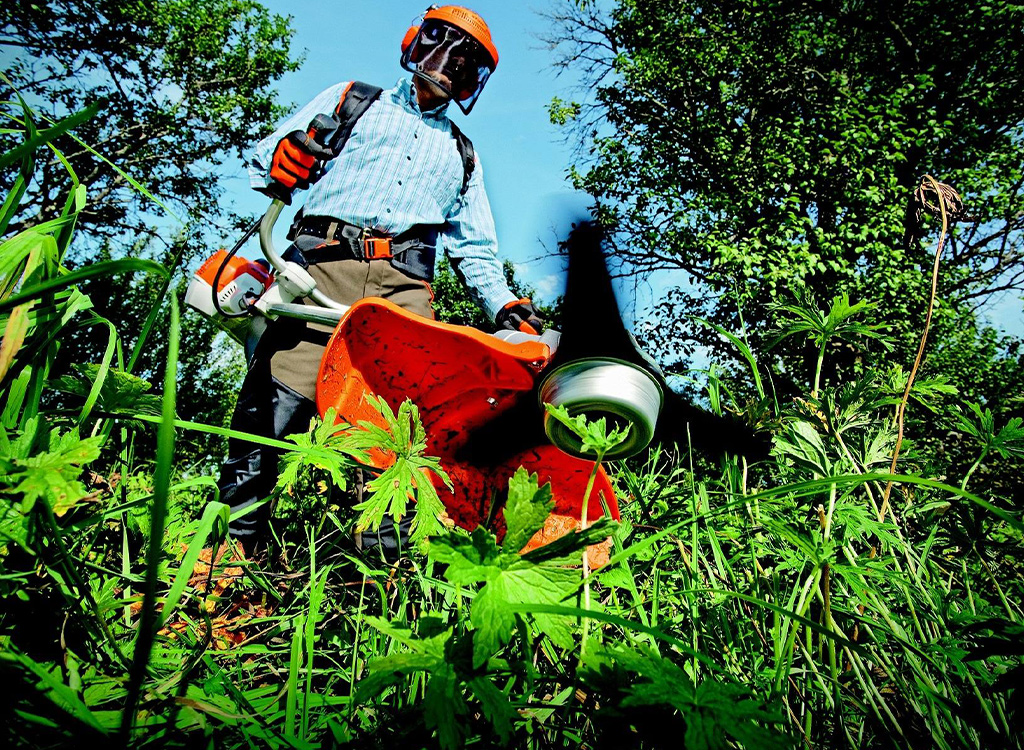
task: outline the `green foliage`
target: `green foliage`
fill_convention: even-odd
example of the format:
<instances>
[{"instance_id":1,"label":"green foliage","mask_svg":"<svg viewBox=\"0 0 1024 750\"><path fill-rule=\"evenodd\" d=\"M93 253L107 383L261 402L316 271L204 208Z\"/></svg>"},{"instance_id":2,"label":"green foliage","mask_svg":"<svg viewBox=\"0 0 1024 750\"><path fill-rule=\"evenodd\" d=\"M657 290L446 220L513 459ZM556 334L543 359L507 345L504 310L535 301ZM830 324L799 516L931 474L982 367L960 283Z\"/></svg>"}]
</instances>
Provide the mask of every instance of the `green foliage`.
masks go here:
<instances>
[{"instance_id":1,"label":"green foliage","mask_svg":"<svg viewBox=\"0 0 1024 750\"><path fill-rule=\"evenodd\" d=\"M675 742L686 748L715 750L731 747L734 741L747 748L789 748L795 746L791 739L764 727L784 723L781 716L754 699L741 687L709 678L696 686L686 671L651 649L635 649L620 646L600 648L585 656L582 676L585 683L614 697L612 703L601 707L596 716L597 721L623 722L636 734L658 746L671 746Z\"/></svg>"},{"instance_id":2,"label":"green foliage","mask_svg":"<svg viewBox=\"0 0 1024 750\"><path fill-rule=\"evenodd\" d=\"M914 424L896 476L886 475L896 432L895 407L908 381L901 366L870 358L907 332L874 328L881 307L850 302L847 288L829 289L830 311L789 304L781 329L751 336L708 322L750 369L739 383L717 362L698 381L717 413L741 414L773 433L773 456L756 464L728 454L714 465L662 448L610 470L622 513L520 555L553 508L552 488L521 468L510 481L497 531L446 529L433 481L445 481L414 407L373 401L384 427L335 425L334 414L286 442L248 437L284 452L284 491L317 501L321 476L341 489L351 468L376 450L395 458L358 511L366 525L407 514L415 500L417 542L429 537L426 555L414 548L393 566L364 555L350 543L351 511L325 503L317 524L283 536L279 558L238 559L231 550L197 569L222 540L229 510L212 499L216 483L175 452L180 437L226 431L176 418L180 321L165 267L133 258L72 269L64 263L87 192L70 169L60 218L25 229L0 243L0 676L7 690L0 706L0 736L10 744L50 747L118 742L121 746L316 747L681 747L1022 748L1021 708L1024 530L1010 479L1021 474L1024 433L1013 399L980 401L941 373L915 381L909 408L958 438L937 450ZM118 325L98 315L79 283L140 270L153 276L152 298L132 311L167 335L166 359L144 379L159 382L159 397L144 388L138 367L151 325L143 324L126 358ZM811 390L794 377L792 399L773 394L789 364L783 347L808 335L819 359L829 344L872 344ZM8 226L43 148L90 113L40 131L26 105L16 131L23 144L0 158L20 171L0 212L0 226ZM73 326L93 327L103 333L95 360L54 369ZM555 414L601 458L622 436L606 425ZM991 359L992 350L950 355L942 338L930 355L960 369ZM610 538L610 560L597 570L580 563L585 548ZM781 335L784 343L768 358L761 342ZM882 485L896 482L887 511L881 510ZM150 438L156 450L136 450Z\"/></svg>"},{"instance_id":3,"label":"green foliage","mask_svg":"<svg viewBox=\"0 0 1024 750\"><path fill-rule=\"evenodd\" d=\"M994 451L1004 458L1024 456L1024 430L1021 426L1024 421L1019 417L1013 418L997 431L995 427L995 419L990 409L982 409L981 405L972 403L968 405L975 418L974 420L959 411L956 415L961 430L980 444L984 451Z\"/></svg>"},{"instance_id":4,"label":"green foliage","mask_svg":"<svg viewBox=\"0 0 1024 750\"><path fill-rule=\"evenodd\" d=\"M909 369L924 320L938 222L927 220L922 243L906 234L906 205L924 173L958 189L974 222L952 227L941 267L932 349L924 374L945 377L970 399L1001 406L1024 383L1018 341L989 329L977 311L997 293L1024 289L1024 220L1022 216L1024 91L1006 71L1024 65L1019 33L1024 14L1019 3L975 3L952 15L932 0L910 0L895 10L879 3L839 2L821 5L792 0L622 0L608 4L565 2L552 14L548 41L562 52L558 64L582 74L589 92L577 118L566 120L561 100L550 106L552 122L563 123L578 138L580 158L571 173L574 184L594 197L597 217L614 227L615 253L629 274L664 268L683 270L689 282L658 296L651 315L659 321L645 341L668 360L685 362L704 350L735 369L735 349L698 322L700 318L737 333L762 352L778 326L779 303L807 295L820 302L844 293L853 299L872 300L875 323L890 328L894 359ZM801 392L821 352L791 337L772 352L785 365L774 374L777 392L786 398ZM861 361L875 353L876 344L862 337L852 346L837 341L827 354L823 379L836 381L858 376ZM937 429L927 438L938 451L959 452Z\"/></svg>"},{"instance_id":5,"label":"green foliage","mask_svg":"<svg viewBox=\"0 0 1024 750\"><path fill-rule=\"evenodd\" d=\"M134 4L78 1L15 3L4 9L2 31L8 56L6 72L18 89L59 116L73 114L88 105L102 103L103 115L79 124L75 132L81 143L103 145L103 153L116 159L117 165L65 139L69 167L101 198L81 221L89 236L146 237L155 232L143 213L146 198L130 182L134 180L173 209L209 224L210 217L223 215L215 166L242 152L284 112L272 87L280 76L298 66L289 57L290 30L287 19L272 14L253 0L217 0L199 5L178 0ZM64 202L60 163L41 159L42 176L22 199L22 219L11 226L17 230L58 217Z\"/></svg>"},{"instance_id":6,"label":"green foliage","mask_svg":"<svg viewBox=\"0 0 1024 750\"><path fill-rule=\"evenodd\" d=\"M510 482L509 499L503 511L508 532L501 547L491 532L478 528L469 536L446 536L434 540L429 547L429 558L447 565L445 576L451 582L463 586L481 583L485 584L474 598L470 618L474 627L473 650L473 668L479 667L511 637L517 616L511 607L515 604L528 602L557 603L574 589L579 575L561 565L562 556L552 557L549 549L545 554L520 556L519 551L541 526L554 507L549 484L539 489L537 477L520 468ZM571 631L565 618L548 615L536 615L538 625L555 644L567 648L572 646ZM567 539L568 546L558 549L565 556L603 539L613 530L607 523L599 523Z\"/></svg>"},{"instance_id":7,"label":"green foliage","mask_svg":"<svg viewBox=\"0 0 1024 750\"><path fill-rule=\"evenodd\" d=\"M554 97L548 106L548 115L551 123L558 126L564 126L580 116L582 108L579 102L567 102L558 97Z\"/></svg>"},{"instance_id":8,"label":"green foliage","mask_svg":"<svg viewBox=\"0 0 1024 750\"><path fill-rule=\"evenodd\" d=\"M82 191L72 191L80 210L89 186L90 207L74 216L80 233L67 262L84 268L109 259L144 257L173 269L193 267L238 219L230 215L216 167L240 156L286 112L273 88L278 78L299 65L291 58L289 21L251 0L217 0L199 5L178 0L134 4L74 2L12 3L0 17L6 53L5 72L25 97L55 118L70 116L50 128L47 121L7 153L0 169L13 180L11 160L46 141L62 149L58 156L35 159L33 179L19 179L9 207L18 210L0 221L0 230L38 229L61 218L67 199L63 177L70 171ZM171 287L141 274L115 278L97 273L81 290L91 298L99 320L112 321L125 345L142 344L128 369L158 388L167 356L166 335L147 335L168 330L168 310L161 304L168 291L181 298L188 278L177 277ZM207 321L187 316L179 378L183 389L194 395L180 405L183 418L226 426L245 367ZM70 376L72 364L98 362L109 350L105 324L70 326L50 376ZM195 433L181 446L184 459L198 465L216 463L226 448L219 438ZM141 441L136 448L152 460L152 446ZM66 236L75 224L64 224L59 233ZM3 146L17 136L0 135ZM153 310L153 321L140 312Z\"/></svg>"},{"instance_id":9,"label":"green foliage","mask_svg":"<svg viewBox=\"0 0 1024 750\"><path fill-rule=\"evenodd\" d=\"M1024 430L1021 426L1024 421L1021 417L1013 417L997 431L995 427L995 419L991 409L982 409L979 404L972 403L967 405L974 416L974 420L959 410L955 414L959 429L969 437L973 442L981 447L981 453L965 475L961 487L965 488L970 477L988 455L993 452L1004 459L1017 459L1024 458Z\"/></svg>"},{"instance_id":10,"label":"green foliage","mask_svg":"<svg viewBox=\"0 0 1024 750\"><path fill-rule=\"evenodd\" d=\"M301 447L324 449L316 452L288 452L280 460L277 487L278 491L299 482L300 473L304 471L319 470L326 472L335 486L341 490L346 490L348 481L346 475L355 465L355 461L368 462L364 452L355 447L356 441L349 431L349 425L337 422L336 410L331 406L322 419L314 419L308 432L286 436L287 440Z\"/></svg>"},{"instance_id":11,"label":"green foliage","mask_svg":"<svg viewBox=\"0 0 1024 750\"><path fill-rule=\"evenodd\" d=\"M365 701L379 695L383 688L398 683L405 677L419 673L427 676L423 702L424 719L427 727L437 732L438 743L445 749L462 747L466 739L460 722L470 710L464 693L468 692L479 701L480 708L504 744L511 740L511 730L515 715L505 695L484 676L470 668L450 630L428 638L415 638L409 630L398 628L382 619L370 617L367 623L410 650L373 660L369 664L372 673L359 684L358 700Z\"/></svg>"},{"instance_id":12,"label":"green foliage","mask_svg":"<svg viewBox=\"0 0 1024 750\"><path fill-rule=\"evenodd\" d=\"M152 387L150 383L129 373L108 369L103 378L100 377L102 366L93 364L73 365L74 375L65 375L51 381L48 385L54 391L74 395L86 400L90 397L98 381L99 389L95 402L95 407L109 415L128 415L133 414L158 415L160 411L161 401L159 396L148 394ZM127 420L126 424L139 425Z\"/></svg>"},{"instance_id":13,"label":"green foliage","mask_svg":"<svg viewBox=\"0 0 1024 750\"><path fill-rule=\"evenodd\" d=\"M627 438L630 427L628 423L623 429L613 428L609 433L607 428L606 419L602 417L590 423L583 414L572 417L564 406L556 407L546 403L544 406L547 413L567 427L580 439L583 452L587 453L592 452L595 456L595 460L599 463L607 452L620 444Z\"/></svg>"},{"instance_id":14,"label":"green foliage","mask_svg":"<svg viewBox=\"0 0 1024 750\"><path fill-rule=\"evenodd\" d=\"M431 479L432 474L451 488L451 483L437 458L426 456L426 435L416 407L408 398L401 404L397 416L383 399L367 394L366 399L382 416L387 426L383 428L364 422L360 424L361 432L351 436L352 444L358 448L375 448L386 452L394 457L394 462L366 485L370 495L353 509L361 512L356 524L358 531L378 529L385 515L389 515L397 522L405 516L409 500L415 495L416 505L410 538L414 545L422 546L428 537L444 530L440 518L445 510Z\"/></svg>"},{"instance_id":15,"label":"green foliage","mask_svg":"<svg viewBox=\"0 0 1024 750\"><path fill-rule=\"evenodd\" d=\"M844 294L834 298L827 313L820 312L812 307L812 303L806 301L803 305L781 304L776 307L776 312L790 313L791 319L779 321L780 330L774 340L773 346L789 336L804 334L817 348L823 348L833 339L852 341L858 336L880 338L877 327L863 324L851 319L858 314L869 310L873 307L864 301L850 305L848 295Z\"/></svg>"},{"instance_id":16,"label":"green foliage","mask_svg":"<svg viewBox=\"0 0 1024 750\"><path fill-rule=\"evenodd\" d=\"M516 552L523 549L538 529L542 528L546 519L554 507L554 501L551 496L550 484L546 484L542 487L538 486L537 474L530 475L521 467L509 481L509 491L503 512L506 525L506 531L502 546L506 550Z\"/></svg>"},{"instance_id":17,"label":"green foliage","mask_svg":"<svg viewBox=\"0 0 1024 750\"><path fill-rule=\"evenodd\" d=\"M84 466L97 459L100 454L101 437L82 440L74 429L64 433L52 429L36 416L27 422L24 430L12 436L0 427L0 491L5 497L0 532L2 543L11 542L27 547L29 518L37 501L45 502L50 512L59 517L64 515L87 496L88 492L79 479Z\"/></svg>"},{"instance_id":18,"label":"green foliage","mask_svg":"<svg viewBox=\"0 0 1024 750\"><path fill-rule=\"evenodd\" d=\"M517 628L524 629L526 625L514 605L531 602L554 604L571 595L580 578L576 571L558 565L559 557L549 554L520 556L517 551L542 525L554 506L549 485L539 487L537 477L520 468L510 481L509 496L503 512L508 530L502 545L490 531L478 527L471 535L451 534L432 539L428 553L431 560L446 565L444 577L461 588L481 584L473 599L470 615L471 631L459 623L439 634L417 637L377 618L368 618L368 623L409 650L370 662L370 675L360 683L357 698L364 702L380 694L382 687L399 683L402 678L414 673L428 674L423 704L426 726L435 730L442 748L460 747L465 740L456 719L469 712L464 693L472 694L503 744L510 742L513 723L517 717L502 690L495 686L487 672L500 665L493 655L507 644ZM538 631L561 648L573 648L572 620L563 616L538 614L534 617ZM613 525L602 523L565 539L560 550L565 554L576 553L615 530Z\"/></svg>"}]
</instances>

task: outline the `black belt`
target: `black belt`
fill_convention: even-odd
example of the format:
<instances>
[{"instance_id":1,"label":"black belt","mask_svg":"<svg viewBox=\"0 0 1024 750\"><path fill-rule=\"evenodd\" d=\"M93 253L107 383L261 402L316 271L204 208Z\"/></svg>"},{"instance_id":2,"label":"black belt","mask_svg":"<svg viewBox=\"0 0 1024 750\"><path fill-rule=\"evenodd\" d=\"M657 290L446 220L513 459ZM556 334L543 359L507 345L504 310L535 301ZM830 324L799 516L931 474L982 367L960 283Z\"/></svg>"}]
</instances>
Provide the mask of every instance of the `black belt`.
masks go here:
<instances>
[{"instance_id":1,"label":"black belt","mask_svg":"<svg viewBox=\"0 0 1024 750\"><path fill-rule=\"evenodd\" d=\"M311 264L340 259L377 260L388 259L395 268L417 279L429 282L433 280L434 263L436 251L437 227L418 225L396 236L391 236L329 217L302 217L295 229L295 236L307 235L323 239L325 244L313 249L301 251L306 263Z\"/></svg>"}]
</instances>

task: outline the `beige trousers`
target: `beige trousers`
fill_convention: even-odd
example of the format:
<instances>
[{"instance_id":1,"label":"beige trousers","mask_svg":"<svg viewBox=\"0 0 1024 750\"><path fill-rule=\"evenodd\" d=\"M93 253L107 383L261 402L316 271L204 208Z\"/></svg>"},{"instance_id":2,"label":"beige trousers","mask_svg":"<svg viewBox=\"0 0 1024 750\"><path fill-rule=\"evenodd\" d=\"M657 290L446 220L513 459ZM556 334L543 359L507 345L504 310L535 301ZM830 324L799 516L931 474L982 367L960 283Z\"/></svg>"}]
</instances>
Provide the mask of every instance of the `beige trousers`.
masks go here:
<instances>
[{"instance_id":1,"label":"beige trousers","mask_svg":"<svg viewBox=\"0 0 1024 750\"><path fill-rule=\"evenodd\" d=\"M432 319L432 291L428 283L415 279L396 269L386 260L363 261L351 259L315 263L308 268L320 291L341 304L350 305L365 297L382 297L411 312ZM330 326L293 320L282 319L274 323L264 335L260 345L269 347L272 375L287 386L310 400L315 400L316 380L323 352L333 330ZM305 305L313 304L306 298Z\"/></svg>"}]
</instances>

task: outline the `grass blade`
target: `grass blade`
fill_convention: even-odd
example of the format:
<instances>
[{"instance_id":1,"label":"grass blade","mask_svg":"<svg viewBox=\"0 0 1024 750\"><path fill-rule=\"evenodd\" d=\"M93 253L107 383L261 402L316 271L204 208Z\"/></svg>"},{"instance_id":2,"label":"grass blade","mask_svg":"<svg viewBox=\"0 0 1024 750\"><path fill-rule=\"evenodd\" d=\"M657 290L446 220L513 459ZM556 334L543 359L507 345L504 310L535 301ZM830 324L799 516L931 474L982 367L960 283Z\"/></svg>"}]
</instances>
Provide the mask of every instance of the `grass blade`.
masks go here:
<instances>
[{"instance_id":1,"label":"grass blade","mask_svg":"<svg viewBox=\"0 0 1024 750\"><path fill-rule=\"evenodd\" d=\"M36 151L40 147L65 134L72 129L91 119L99 112L100 106L98 102L94 102L83 109L61 120L51 127L37 132L19 145L0 155L0 170L4 169Z\"/></svg>"},{"instance_id":2,"label":"grass blade","mask_svg":"<svg viewBox=\"0 0 1024 750\"><path fill-rule=\"evenodd\" d=\"M128 696L123 712L120 733L121 746L128 746L141 690L145 678L158 623L156 598L159 575L160 562L163 552L162 544L167 513L168 498L174 452L174 420L176 396L176 379L180 329L178 301L171 296L170 320L161 423L157 435L157 454L154 475L154 491L150 525L150 535L146 558L146 576L142 611L132 666L129 679Z\"/></svg>"},{"instance_id":3,"label":"grass blade","mask_svg":"<svg viewBox=\"0 0 1024 750\"><path fill-rule=\"evenodd\" d=\"M49 292L60 290L86 280L100 276L135 271L141 271L167 277L170 273L163 265L150 260L128 258L95 263L41 283L8 298L0 303L0 314L20 304Z\"/></svg>"},{"instance_id":4,"label":"grass blade","mask_svg":"<svg viewBox=\"0 0 1024 750\"><path fill-rule=\"evenodd\" d=\"M227 530L230 517L230 507L219 502L211 502L206 506L198 527L181 562L180 566L165 600L160 619L162 625L166 624L177 608L200 554L210 536L214 536L215 540L223 535Z\"/></svg>"}]
</instances>

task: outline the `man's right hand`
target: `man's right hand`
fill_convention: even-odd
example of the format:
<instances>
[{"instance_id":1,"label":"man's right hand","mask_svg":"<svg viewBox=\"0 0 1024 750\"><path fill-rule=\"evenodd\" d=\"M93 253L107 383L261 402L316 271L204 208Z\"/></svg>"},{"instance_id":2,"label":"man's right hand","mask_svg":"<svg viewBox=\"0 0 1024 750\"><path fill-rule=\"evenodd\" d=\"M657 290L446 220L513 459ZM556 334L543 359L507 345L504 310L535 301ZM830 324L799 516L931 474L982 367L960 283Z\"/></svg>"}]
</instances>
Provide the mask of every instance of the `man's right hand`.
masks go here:
<instances>
[{"instance_id":1,"label":"man's right hand","mask_svg":"<svg viewBox=\"0 0 1024 750\"><path fill-rule=\"evenodd\" d=\"M279 185L290 191L295 188L305 189L310 186L319 167L314 150L320 150L317 144L313 142L309 135L297 129L280 141L273 155L270 173L270 177Z\"/></svg>"}]
</instances>

